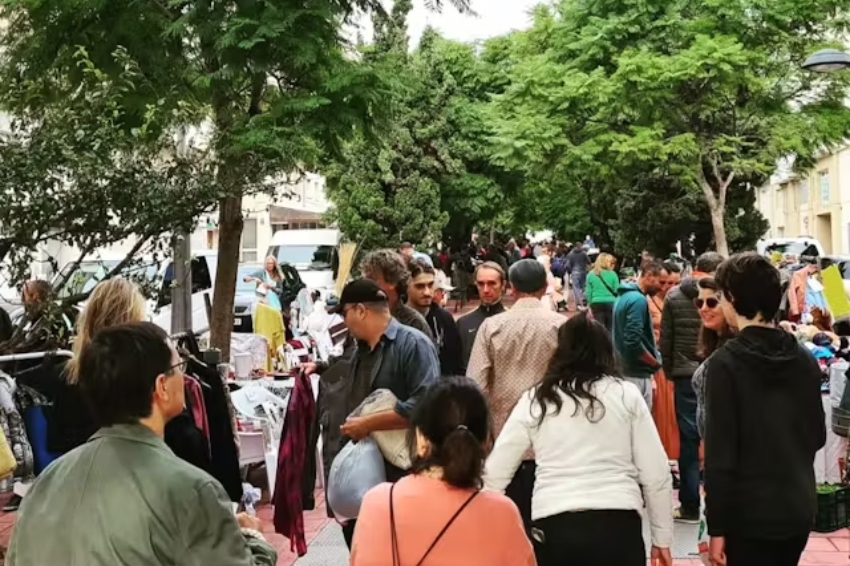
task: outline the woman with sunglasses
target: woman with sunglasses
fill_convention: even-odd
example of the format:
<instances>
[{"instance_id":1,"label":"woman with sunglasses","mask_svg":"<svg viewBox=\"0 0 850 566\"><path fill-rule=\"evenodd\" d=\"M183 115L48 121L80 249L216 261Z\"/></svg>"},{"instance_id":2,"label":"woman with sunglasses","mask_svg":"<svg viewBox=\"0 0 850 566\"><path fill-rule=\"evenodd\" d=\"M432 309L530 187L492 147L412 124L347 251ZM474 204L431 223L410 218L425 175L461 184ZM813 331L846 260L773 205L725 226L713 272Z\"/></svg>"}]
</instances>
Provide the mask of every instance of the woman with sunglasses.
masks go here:
<instances>
[{"instance_id":1,"label":"woman with sunglasses","mask_svg":"<svg viewBox=\"0 0 850 566\"><path fill-rule=\"evenodd\" d=\"M705 382L706 368L711 355L728 339L734 334L734 327L725 317L721 307L718 287L713 277L706 277L699 280L699 295L694 301L702 322L699 337L697 353L703 361L694 374L692 381L693 387L697 397L697 423L700 436L704 437L705 423Z\"/></svg>"}]
</instances>

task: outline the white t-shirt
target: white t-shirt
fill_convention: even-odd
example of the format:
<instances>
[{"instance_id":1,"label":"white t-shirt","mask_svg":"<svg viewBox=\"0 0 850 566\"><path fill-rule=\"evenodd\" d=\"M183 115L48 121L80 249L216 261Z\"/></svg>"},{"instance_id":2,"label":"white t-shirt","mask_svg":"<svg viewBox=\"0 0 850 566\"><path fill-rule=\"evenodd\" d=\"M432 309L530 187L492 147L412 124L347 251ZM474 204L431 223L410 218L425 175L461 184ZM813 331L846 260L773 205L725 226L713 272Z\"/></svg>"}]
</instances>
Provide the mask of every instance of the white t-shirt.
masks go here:
<instances>
[{"instance_id":1,"label":"white t-shirt","mask_svg":"<svg viewBox=\"0 0 850 566\"><path fill-rule=\"evenodd\" d=\"M642 510L645 498L651 527L652 544L661 547L671 547L673 532L672 499L672 483L667 457L644 398L635 385L606 376L594 385L594 393L604 407L604 413L597 413L596 422L590 422L584 411L587 401L575 415L576 403L562 391L563 406L557 415L553 414L555 407L551 404L542 423L538 426L540 407L533 399L535 388L523 394L504 426L486 463L485 487L503 493L518 468L527 449L533 448L537 467L532 506L532 519L539 519L573 511L592 510Z\"/></svg>"}]
</instances>

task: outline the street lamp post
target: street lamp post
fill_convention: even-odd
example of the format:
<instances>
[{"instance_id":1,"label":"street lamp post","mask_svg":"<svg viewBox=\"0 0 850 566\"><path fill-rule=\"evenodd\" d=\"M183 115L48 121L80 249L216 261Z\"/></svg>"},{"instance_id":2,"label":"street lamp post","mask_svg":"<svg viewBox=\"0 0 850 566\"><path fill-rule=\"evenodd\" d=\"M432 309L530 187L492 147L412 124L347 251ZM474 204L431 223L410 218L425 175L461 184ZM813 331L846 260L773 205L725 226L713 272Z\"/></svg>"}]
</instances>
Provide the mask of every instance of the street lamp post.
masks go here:
<instances>
[{"instance_id":1,"label":"street lamp post","mask_svg":"<svg viewBox=\"0 0 850 566\"><path fill-rule=\"evenodd\" d=\"M802 68L813 72L824 73L828 73L848 69L850 69L850 54L834 49L824 49L810 55L802 65Z\"/></svg>"}]
</instances>

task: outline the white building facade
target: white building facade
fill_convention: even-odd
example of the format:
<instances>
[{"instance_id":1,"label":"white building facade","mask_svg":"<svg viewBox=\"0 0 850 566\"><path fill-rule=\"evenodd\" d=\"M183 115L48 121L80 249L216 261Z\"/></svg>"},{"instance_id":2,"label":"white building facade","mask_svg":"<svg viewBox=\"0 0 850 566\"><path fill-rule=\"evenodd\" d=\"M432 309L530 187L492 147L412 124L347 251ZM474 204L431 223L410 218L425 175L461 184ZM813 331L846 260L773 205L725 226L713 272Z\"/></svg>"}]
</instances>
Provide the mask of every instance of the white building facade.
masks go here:
<instances>
[{"instance_id":1,"label":"white building facade","mask_svg":"<svg viewBox=\"0 0 850 566\"><path fill-rule=\"evenodd\" d=\"M769 183L758 190L756 206L769 223L769 230L763 237L773 238L807 236L817 238L829 254L850 254L850 143L837 148L831 153L822 155L811 170L804 172L793 172L788 164L781 164Z\"/></svg>"}]
</instances>

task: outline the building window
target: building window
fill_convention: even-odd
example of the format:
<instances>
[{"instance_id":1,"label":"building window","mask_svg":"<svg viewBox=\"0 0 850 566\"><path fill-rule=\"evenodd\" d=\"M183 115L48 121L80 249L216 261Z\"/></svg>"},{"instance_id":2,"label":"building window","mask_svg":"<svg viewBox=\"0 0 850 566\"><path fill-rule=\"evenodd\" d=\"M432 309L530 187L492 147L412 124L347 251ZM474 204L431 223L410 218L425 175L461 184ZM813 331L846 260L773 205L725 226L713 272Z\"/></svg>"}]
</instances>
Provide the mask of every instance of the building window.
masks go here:
<instances>
[{"instance_id":1,"label":"building window","mask_svg":"<svg viewBox=\"0 0 850 566\"><path fill-rule=\"evenodd\" d=\"M808 182L804 180L800 182L799 189L799 204L808 204L809 200Z\"/></svg>"},{"instance_id":2,"label":"building window","mask_svg":"<svg viewBox=\"0 0 850 566\"><path fill-rule=\"evenodd\" d=\"M258 262L257 233L257 219L245 219L242 233L241 252L241 262Z\"/></svg>"},{"instance_id":3,"label":"building window","mask_svg":"<svg viewBox=\"0 0 850 566\"><path fill-rule=\"evenodd\" d=\"M275 223L271 225L273 234L279 231L288 230L289 228L289 224L287 223Z\"/></svg>"},{"instance_id":4,"label":"building window","mask_svg":"<svg viewBox=\"0 0 850 566\"><path fill-rule=\"evenodd\" d=\"M829 175L828 171L822 171L819 175L821 202L823 204L830 204L830 194Z\"/></svg>"}]
</instances>

